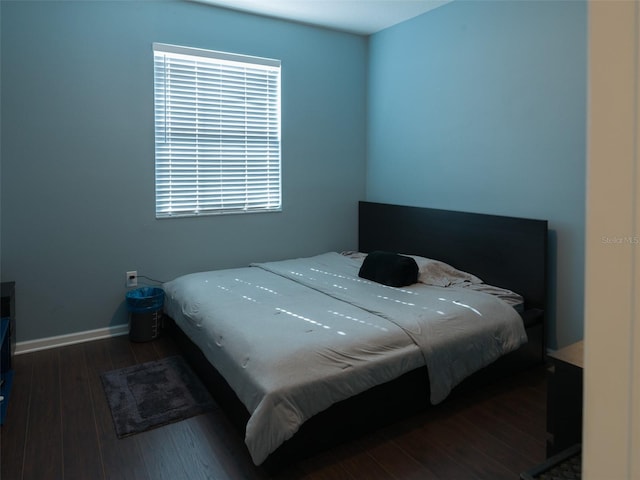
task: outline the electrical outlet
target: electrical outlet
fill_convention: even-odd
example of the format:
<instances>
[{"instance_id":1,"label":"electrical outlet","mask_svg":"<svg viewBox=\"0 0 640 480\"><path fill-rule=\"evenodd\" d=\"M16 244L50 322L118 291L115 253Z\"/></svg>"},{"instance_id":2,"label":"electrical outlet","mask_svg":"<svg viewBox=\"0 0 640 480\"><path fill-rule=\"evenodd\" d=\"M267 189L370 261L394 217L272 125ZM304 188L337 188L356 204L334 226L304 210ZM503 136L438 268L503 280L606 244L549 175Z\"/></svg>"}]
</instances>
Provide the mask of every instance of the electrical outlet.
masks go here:
<instances>
[{"instance_id":1,"label":"electrical outlet","mask_svg":"<svg viewBox=\"0 0 640 480\"><path fill-rule=\"evenodd\" d=\"M130 271L126 272L126 286L129 287L136 287L138 284L138 278L137 271Z\"/></svg>"}]
</instances>

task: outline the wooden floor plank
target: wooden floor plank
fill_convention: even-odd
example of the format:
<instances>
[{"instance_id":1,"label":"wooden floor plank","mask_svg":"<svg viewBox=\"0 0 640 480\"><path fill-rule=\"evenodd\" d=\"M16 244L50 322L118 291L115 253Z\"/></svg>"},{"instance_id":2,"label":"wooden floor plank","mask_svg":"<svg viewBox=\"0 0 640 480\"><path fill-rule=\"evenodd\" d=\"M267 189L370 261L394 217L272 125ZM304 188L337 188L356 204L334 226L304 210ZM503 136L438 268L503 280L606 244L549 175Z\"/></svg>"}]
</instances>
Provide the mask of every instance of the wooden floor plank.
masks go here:
<instances>
[{"instance_id":1,"label":"wooden floor plank","mask_svg":"<svg viewBox=\"0 0 640 480\"><path fill-rule=\"evenodd\" d=\"M135 363L143 363L156 360L160 358L156 349L154 345L155 342L129 342L129 346L132 352L135 359ZM122 337L123 341L126 337Z\"/></svg>"},{"instance_id":2,"label":"wooden floor plank","mask_svg":"<svg viewBox=\"0 0 640 480\"><path fill-rule=\"evenodd\" d=\"M431 430L432 417L425 421L424 417L419 416L413 420L415 426L411 429L407 430L403 428L404 431L398 433L395 440L396 445L435 474L438 479L445 480L452 478L464 478L467 480L479 480L479 477L463 463L460 463L454 456L453 452L446 450L435 437L435 434ZM459 438L463 438L465 432L460 432Z\"/></svg>"},{"instance_id":3,"label":"wooden floor plank","mask_svg":"<svg viewBox=\"0 0 640 480\"><path fill-rule=\"evenodd\" d=\"M326 451L301 462L301 469L304 473L301 478L309 480L355 480L353 476L337 461L333 452Z\"/></svg>"},{"instance_id":4,"label":"wooden floor plank","mask_svg":"<svg viewBox=\"0 0 640 480\"><path fill-rule=\"evenodd\" d=\"M383 466L375 460L363 443L353 441L345 444L336 449L332 456L334 462L339 466L354 479L363 478L374 480L388 480L390 476L389 472L383 468Z\"/></svg>"},{"instance_id":5,"label":"wooden floor plank","mask_svg":"<svg viewBox=\"0 0 640 480\"><path fill-rule=\"evenodd\" d=\"M98 480L104 478L101 452L96 427L96 422L85 353L85 344L78 344L59 349L61 373L60 380L62 431L64 448L63 452L64 478L81 480L90 478Z\"/></svg>"},{"instance_id":6,"label":"wooden floor plank","mask_svg":"<svg viewBox=\"0 0 640 480\"><path fill-rule=\"evenodd\" d=\"M458 431L465 431L472 442L473 446L485 455L496 460L499 464L504 465L512 477L517 478L522 471L526 470L532 465L532 461L521 449L517 444L508 444L499 440L488 431L477 426L471 419L464 416L459 416L452 420L452 426Z\"/></svg>"},{"instance_id":7,"label":"wooden floor plank","mask_svg":"<svg viewBox=\"0 0 640 480\"><path fill-rule=\"evenodd\" d=\"M138 363L132 349L132 342L129 341L128 336L119 336L110 339L108 351L111 363L110 369L115 369L127 367Z\"/></svg>"},{"instance_id":8,"label":"wooden floor plank","mask_svg":"<svg viewBox=\"0 0 640 480\"><path fill-rule=\"evenodd\" d=\"M469 434L470 432L454 422L455 411L451 411L444 416L429 421L429 425L424 429L429 431L428 445L437 446L454 460L458 465L463 466L473 473L475 477L485 480L511 479L514 475L511 471L495 459L487 455L477 448L475 436ZM464 431L464 435L459 434Z\"/></svg>"},{"instance_id":9,"label":"wooden floor plank","mask_svg":"<svg viewBox=\"0 0 640 480\"><path fill-rule=\"evenodd\" d=\"M224 413L217 407L213 412L191 418L187 420L194 432L201 440L207 453L216 458L219 467L218 478L227 479L242 478L248 480L262 480L269 477L263 471L257 468L252 464L242 438L229 422Z\"/></svg>"},{"instance_id":10,"label":"wooden floor plank","mask_svg":"<svg viewBox=\"0 0 640 480\"><path fill-rule=\"evenodd\" d=\"M23 480L35 480L64 478L63 463L63 443L61 419L59 349L41 351L34 355L34 359L26 443L23 473Z\"/></svg>"},{"instance_id":11,"label":"wooden floor plank","mask_svg":"<svg viewBox=\"0 0 640 480\"><path fill-rule=\"evenodd\" d=\"M437 475L426 466L419 462L396 444L397 437L385 435L384 431L379 432L375 432L369 437L362 440L365 444L369 454L388 474L388 478L400 480L438 480Z\"/></svg>"},{"instance_id":12,"label":"wooden floor plank","mask_svg":"<svg viewBox=\"0 0 640 480\"><path fill-rule=\"evenodd\" d=\"M223 412L219 411L196 416L175 425L174 435L177 440L181 456L187 459L187 464L197 466L198 473L194 472L189 478L196 478L198 474L204 478L251 478L251 475L246 475L238 466L231 456L227 455L223 447L225 439L215 428L214 416L221 416Z\"/></svg>"},{"instance_id":13,"label":"wooden floor plank","mask_svg":"<svg viewBox=\"0 0 640 480\"><path fill-rule=\"evenodd\" d=\"M537 437L519 429L511 423L493 412L489 412L486 408L480 405L470 405L463 413L464 417L478 428L490 433L495 438L501 442L515 447L534 465L544 458L545 446L545 437ZM541 419L543 423L547 420Z\"/></svg>"},{"instance_id":14,"label":"wooden floor plank","mask_svg":"<svg viewBox=\"0 0 640 480\"><path fill-rule=\"evenodd\" d=\"M177 450L180 446L172 434L174 425L166 425L160 429L156 429L144 432L136 435L140 446L143 459L150 477L155 480L173 480L179 478L186 478L198 480L202 478L202 471L194 466L187 463L187 458L184 457L186 449Z\"/></svg>"}]
</instances>

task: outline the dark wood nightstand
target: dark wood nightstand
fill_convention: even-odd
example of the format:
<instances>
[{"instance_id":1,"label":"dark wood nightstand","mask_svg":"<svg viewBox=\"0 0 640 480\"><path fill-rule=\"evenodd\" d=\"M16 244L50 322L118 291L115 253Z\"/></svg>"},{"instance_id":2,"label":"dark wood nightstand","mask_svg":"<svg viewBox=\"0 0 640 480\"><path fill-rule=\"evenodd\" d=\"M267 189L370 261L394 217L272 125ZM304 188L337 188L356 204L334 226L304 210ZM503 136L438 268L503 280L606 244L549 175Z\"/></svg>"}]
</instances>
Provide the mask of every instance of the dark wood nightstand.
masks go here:
<instances>
[{"instance_id":1,"label":"dark wood nightstand","mask_svg":"<svg viewBox=\"0 0 640 480\"><path fill-rule=\"evenodd\" d=\"M555 455L573 446L582 442L583 375L584 356L583 351L583 342L581 341L547 354L552 363L548 372L547 420L547 458Z\"/></svg>"},{"instance_id":2,"label":"dark wood nightstand","mask_svg":"<svg viewBox=\"0 0 640 480\"><path fill-rule=\"evenodd\" d=\"M0 396L2 396L2 401L0 401L0 425L4 424L5 417L13 380L14 373L13 366L13 356L15 349L15 282L1 282L0 313L1 320L0 325Z\"/></svg>"}]
</instances>

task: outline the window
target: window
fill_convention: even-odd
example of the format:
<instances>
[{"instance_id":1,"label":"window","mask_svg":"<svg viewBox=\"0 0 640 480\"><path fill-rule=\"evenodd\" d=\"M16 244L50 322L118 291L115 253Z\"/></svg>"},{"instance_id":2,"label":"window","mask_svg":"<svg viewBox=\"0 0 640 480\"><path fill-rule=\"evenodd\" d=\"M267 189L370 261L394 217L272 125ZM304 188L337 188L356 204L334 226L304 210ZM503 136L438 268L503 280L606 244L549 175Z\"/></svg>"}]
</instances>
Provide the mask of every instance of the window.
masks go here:
<instances>
[{"instance_id":1,"label":"window","mask_svg":"<svg viewBox=\"0 0 640 480\"><path fill-rule=\"evenodd\" d=\"M281 210L280 85L280 60L275 60L154 43L155 164L156 218L223 213L277 211Z\"/></svg>"}]
</instances>

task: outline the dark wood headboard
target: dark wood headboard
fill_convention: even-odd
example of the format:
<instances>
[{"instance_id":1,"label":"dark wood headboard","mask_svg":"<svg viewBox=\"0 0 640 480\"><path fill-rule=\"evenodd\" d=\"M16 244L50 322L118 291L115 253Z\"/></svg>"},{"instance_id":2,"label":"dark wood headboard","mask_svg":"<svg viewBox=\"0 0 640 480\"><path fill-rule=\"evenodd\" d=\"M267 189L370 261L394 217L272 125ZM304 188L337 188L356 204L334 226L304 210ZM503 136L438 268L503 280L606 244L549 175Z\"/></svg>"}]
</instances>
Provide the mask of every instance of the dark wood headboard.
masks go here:
<instances>
[{"instance_id":1,"label":"dark wood headboard","mask_svg":"<svg viewBox=\"0 0 640 480\"><path fill-rule=\"evenodd\" d=\"M376 203L363 201L359 203L359 250L363 252L382 250L422 256L443 261L459 269L476 275L486 283L510 289L525 297L525 308L546 310L547 294L547 221L521 218Z\"/></svg>"}]
</instances>

